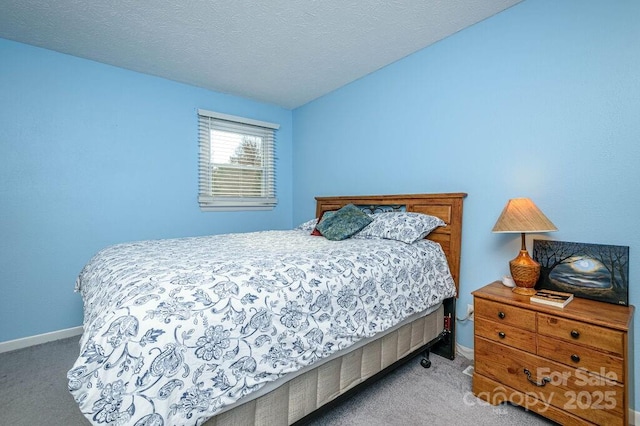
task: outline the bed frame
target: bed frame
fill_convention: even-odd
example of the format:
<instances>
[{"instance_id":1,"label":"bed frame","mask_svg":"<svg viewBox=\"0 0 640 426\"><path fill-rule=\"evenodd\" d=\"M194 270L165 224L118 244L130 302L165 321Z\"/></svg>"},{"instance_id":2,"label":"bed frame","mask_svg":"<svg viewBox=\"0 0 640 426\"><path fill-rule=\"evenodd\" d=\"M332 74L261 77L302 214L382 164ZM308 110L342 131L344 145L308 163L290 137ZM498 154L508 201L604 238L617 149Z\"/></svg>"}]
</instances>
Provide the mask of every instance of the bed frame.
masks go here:
<instances>
[{"instance_id":1,"label":"bed frame","mask_svg":"<svg viewBox=\"0 0 640 426\"><path fill-rule=\"evenodd\" d=\"M420 364L424 367L430 367L429 351L451 359L455 358L455 297L445 300L438 310L404 325L385 335L339 357L331 359L314 368L295 377L269 392L240 404L208 420L205 426L288 425L300 425L308 422L350 396L362 387L377 380L419 354L424 354ZM324 211L336 210L348 204L353 204L372 212L390 209L429 214L443 219L448 226L435 229L427 238L440 243L446 256L458 293L459 283L463 201L467 193L441 193L434 194L316 197L316 217L320 217Z\"/></svg>"}]
</instances>

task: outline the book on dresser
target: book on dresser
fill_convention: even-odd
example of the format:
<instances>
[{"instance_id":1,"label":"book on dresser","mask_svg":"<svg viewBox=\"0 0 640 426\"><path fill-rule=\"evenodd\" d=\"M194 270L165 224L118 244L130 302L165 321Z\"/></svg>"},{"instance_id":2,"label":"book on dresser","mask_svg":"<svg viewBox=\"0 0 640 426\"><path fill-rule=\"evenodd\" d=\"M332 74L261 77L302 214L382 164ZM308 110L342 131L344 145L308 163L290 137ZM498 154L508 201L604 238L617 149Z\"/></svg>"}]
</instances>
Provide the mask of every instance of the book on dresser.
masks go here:
<instances>
[{"instance_id":1,"label":"book on dresser","mask_svg":"<svg viewBox=\"0 0 640 426\"><path fill-rule=\"evenodd\" d=\"M573 294L548 290L540 290L530 297L530 301L535 303L544 304L561 308L563 308L573 300Z\"/></svg>"}]
</instances>

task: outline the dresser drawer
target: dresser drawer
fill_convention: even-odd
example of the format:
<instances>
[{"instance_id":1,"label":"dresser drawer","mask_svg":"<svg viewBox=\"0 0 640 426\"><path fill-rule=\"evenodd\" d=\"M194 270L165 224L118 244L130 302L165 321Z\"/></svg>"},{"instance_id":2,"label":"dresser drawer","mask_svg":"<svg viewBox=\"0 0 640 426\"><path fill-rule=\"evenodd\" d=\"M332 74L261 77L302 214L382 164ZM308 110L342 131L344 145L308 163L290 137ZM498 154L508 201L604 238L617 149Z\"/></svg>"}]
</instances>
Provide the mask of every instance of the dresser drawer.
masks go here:
<instances>
[{"instance_id":1,"label":"dresser drawer","mask_svg":"<svg viewBox=\"0 0 640 426\"><path fill-rule=\"evenodd\" d=\"M623 359L618 357L589 348L564 341L551 338L544 336L538 336L538 355L567 365L571 367L581 368L609 379L615 380L620 383L624 383L624 378Z\"/></svg>"},{"instance_id":2,"label":"dresser drawer","mask_svg":"<svg viewBox=\"0 0 640 426\"><path fill-rule=\"evenodd\" d=\"M482 317L476 317L474 323L475 335L481 337L500 343L530 352L535 352L536 348L536 336L534 332L525 330L505 324L488 320Z\"/></svg>"},{"instance_id":3,"label":"dresser drawer","mask_svg":"<svg viewBox=\"0 0 640 426\"><path fill-rule=\"evenodd\" d=\"M624 425L624 387L614 382L608 381L532 354L503 345L499 345L482 338L475 338L475 373L489 378L554 407L571 413L593 423L605 425ZM514 402L527 408L523 400Z\"/></svg>"},{"instance_id":4,"label":"dresser drawer","mask_svg":"<svg viewBox=\"0 0 640 426\"><path fill-rule=\"evenodd\" d=\"M622 356L624 353L624 333L622 332L598 326L542 313L538 313L538 320L537 325L539 334L549 336L579 345L587 346L600 351L604 351Z\"/></svg>"},{"instance_id":5,"label":"dresser drawer","mask_svg":"<svg viewBox=\"0 0 640 426\"><path fill-rule=\"evenodd\" d=\"M536 324L535 321L536 316L535 312L525 309L482 299L474 298L474 316L488 319L500 323L509 325L534 332Z\"/></svg>"}]
</instances>

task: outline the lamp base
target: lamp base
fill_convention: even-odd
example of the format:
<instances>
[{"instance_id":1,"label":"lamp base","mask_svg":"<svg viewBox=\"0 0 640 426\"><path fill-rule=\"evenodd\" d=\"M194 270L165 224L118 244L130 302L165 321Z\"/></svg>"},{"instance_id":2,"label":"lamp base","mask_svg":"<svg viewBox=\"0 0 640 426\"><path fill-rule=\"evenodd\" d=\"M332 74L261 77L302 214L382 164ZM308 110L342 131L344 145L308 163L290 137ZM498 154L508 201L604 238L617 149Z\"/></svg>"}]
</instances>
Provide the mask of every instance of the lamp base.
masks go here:
<instances>
[{"instance_id":1,"label":"lamp base","mask_svg":"<svg viewBox=\"0 0 640 426\"><path fill-rule=\"evenodd\" d=\"M533 288L519 287L513 287L512 292L517 294L529 296L535 295L537 291Z\"/></svg>"},{"instance_id":2,"label":"lamp base","mask_svg":"<svg viewBox=\"0 0 640 426\"><path fill-rule=\"evenodd\" d=\"M530 257L526 249L520 251L519 255L509 262L511 274L516 286L513 290L514 293L524 295L528 295L530 296L536 293L535 286L538 280L540 272L540 265Z\"/></svg>"}]
</instances>

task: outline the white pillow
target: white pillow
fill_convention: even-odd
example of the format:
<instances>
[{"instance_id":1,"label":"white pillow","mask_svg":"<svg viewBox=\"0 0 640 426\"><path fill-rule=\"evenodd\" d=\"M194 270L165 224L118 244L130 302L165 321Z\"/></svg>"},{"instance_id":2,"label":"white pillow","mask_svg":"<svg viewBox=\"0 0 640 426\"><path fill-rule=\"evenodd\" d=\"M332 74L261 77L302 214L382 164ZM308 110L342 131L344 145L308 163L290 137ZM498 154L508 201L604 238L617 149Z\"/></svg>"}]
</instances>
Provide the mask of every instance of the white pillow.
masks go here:
<instances>
[{"instance_id":1,"label":"white pillow","mask_svg":"<svg viewBox=\"0 0 640 426\"><path fill-rule=\"evenodd\" d=\"M425 214L412 212L384 212L373 215L374 221L356 235L357 238L379 238L397 240L410 244L424 238L435 229L440 226L446 226L446 223L441 219L437 217Z\"/></svg>"},{"instance_id":2,"label":"white pillow","mask_svg":"<svg viewBox=\"0 0 640 426\"><path fill-rule=\"evenodd\" d=\"M308 232L310 232L314 230L317 224L317 217L313 219L309 220L299 225L294 229L296 230L300 230Z\"/></svg>"}]
</instances>

